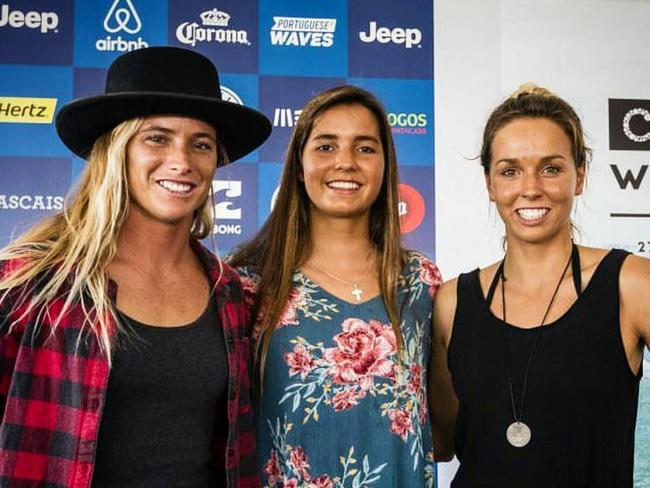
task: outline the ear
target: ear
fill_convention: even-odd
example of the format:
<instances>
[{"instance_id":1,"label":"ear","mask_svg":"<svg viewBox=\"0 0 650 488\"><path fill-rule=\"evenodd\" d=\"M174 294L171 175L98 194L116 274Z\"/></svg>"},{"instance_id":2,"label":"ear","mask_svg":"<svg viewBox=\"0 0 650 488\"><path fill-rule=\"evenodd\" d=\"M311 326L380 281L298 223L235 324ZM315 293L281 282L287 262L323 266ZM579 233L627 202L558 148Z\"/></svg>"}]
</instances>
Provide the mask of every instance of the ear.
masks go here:
<instances>
[{"instance_id":1,"label":"ear","mask_svg":"<svg viewBox=\"0 0 650 488\"><path fill-rule=\"evenodd\" d=\"M491 180L489 174L485 174L486 189L487 189L490 201L493 202L494 202L493 192L492 191L491 184Z\"/></svg>"},{"instance_id":2,"label":"ear","mask_svg":"<svg viewBox=\"0 0 650 488\"><path fill-rule=\"evenodd\" d=\"M586 165L580 166L582 167L577 168L577 177L575 191L574 195L577 196L582 194L584 189L584 185L586 176Z\"/></svg>"}]
</instances>

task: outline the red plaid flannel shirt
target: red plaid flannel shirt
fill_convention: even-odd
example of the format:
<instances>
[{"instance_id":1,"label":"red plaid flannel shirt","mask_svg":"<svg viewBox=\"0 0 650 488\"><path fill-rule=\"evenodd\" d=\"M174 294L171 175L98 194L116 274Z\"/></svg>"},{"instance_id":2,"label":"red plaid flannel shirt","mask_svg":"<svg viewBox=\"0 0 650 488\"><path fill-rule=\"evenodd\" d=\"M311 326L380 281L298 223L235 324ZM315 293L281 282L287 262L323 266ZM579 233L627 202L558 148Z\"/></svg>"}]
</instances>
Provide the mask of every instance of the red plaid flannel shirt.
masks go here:
<instances>
[{"instance_id":1,"label":"red plaid flannel shirt","mask_svg":"<svg viewBox=\"0 0 650 488\"><path fill-rule=\"evenodd\" d=\"M8 327L22 312L14 309L17 291L0 304L0 412L2 416L0 426L0 485L4 488L32 488L44 486L52 488L88 488L91 484L98 433L110 369L106 358L101 355L97 340L92 333L86 333L77 345L83 314L80 306L72 306L52 335L49 317L43 317L40 323L36 323L34 314L29 314L8 333ZM259 488L259 484L250 390L250 376L249 332L241 283L236 273L223 262L223 274L218 282L215 295L219 319L222 325L227 348L229 372L227 416L229 424L223 439L215 438L215 452L226 450L226 474L229 488ZM219 277L219 265L216 258L198 243L193 243L193 247L205 268L213 287ZM0 277L21 263L8 261L0 264ZM114 301L118 289L112 284L108 292ZM62 301L54 301L50 309L56 312Z\"/></svg>"}]
</instances>

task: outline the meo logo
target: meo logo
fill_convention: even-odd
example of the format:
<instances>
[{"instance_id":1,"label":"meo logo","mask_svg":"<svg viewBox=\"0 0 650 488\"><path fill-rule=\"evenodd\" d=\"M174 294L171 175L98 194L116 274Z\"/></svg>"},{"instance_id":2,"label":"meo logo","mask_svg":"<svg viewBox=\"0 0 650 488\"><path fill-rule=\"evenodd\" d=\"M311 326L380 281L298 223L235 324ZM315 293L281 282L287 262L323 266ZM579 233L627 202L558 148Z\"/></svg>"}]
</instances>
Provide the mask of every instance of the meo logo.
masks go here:
<instances>
[{"instance_id":1,"label":"meo logo","mask_svg":"<svg viewBox=\"0 0 650 488\"><path fill-rule=\"evenodd\" d=\"M631 150L646 151L650 150L650 100L620 99L609 99L609 116L610 150Z\"/></svg>"},{"instance_id":2,"label":"meo logo","mask_svg":"<svg viewBox=\"0 0 650 488\"><path fill-rule=\"evenodd\" d=\"M424 197L413 187L404 183L399 183L399 201L398 208L400 219L402 234L407 234L413 232L422 224L426 213Z\"/></svg>"},{"instance_id":3,"label":"meo logo","mask_svg":"<svg viewBox=\"0 0 650 488\"><path fill-rule=\"evenodd\" d=\"M381 44L386 44L390 42L399 45L404 45L405 48L410 49L415 46L421 48L422 34L421 29L413 28L405 28L397 27L392 29L385 27L377 27L377 21L370 21L368 28L368 32L359 32L359 37L362 42L367 43L379 42Z\"/></svg>"}]
</instances>

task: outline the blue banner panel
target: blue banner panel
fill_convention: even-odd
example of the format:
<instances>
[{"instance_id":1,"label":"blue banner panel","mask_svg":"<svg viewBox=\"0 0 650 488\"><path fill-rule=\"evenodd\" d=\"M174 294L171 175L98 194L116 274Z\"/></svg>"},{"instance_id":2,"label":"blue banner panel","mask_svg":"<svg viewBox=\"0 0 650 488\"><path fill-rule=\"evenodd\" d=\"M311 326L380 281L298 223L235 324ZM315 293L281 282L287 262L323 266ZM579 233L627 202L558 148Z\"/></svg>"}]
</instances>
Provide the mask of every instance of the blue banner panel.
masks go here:
<instances>
[{"instance_id":1,"label":"blue banner panel","mask_svg":"<svg viewBox=\"0 0 650 488\"><path fill-rule=\"evenodd\" d=\"M169 45L193 49L212 59L220 70L243 73L258 73L258 17L257 4L253 2L243 2L236 0L222 0L218 2L202 0L169 0Z\"/></svg>"},{"instance_id":2,"label":"blue banner panel","mask_svg":"<svg viewBox=\"0 0 650 488\"><path fill-rule=\"evenodd\" d=\"M64 199L71 182L69 158L9 157L0 157L0 171L4 174L10 174L12 178L0 178L0 247L5 246L11 240L25 231L40 219L45 216L62 210Z\"/></svg>"},{"instance_id":3,"label":"blue banner panel","mask_svg":"<svg viewBox=\"0 0 650 488\"><path fill-rule=\"evenodd\" d=\"M400 177L400 202L399 206L403 237L406 247L419 250L426 253L434 259L435 241L435 232L434 223L435 213L433 193L434 189L434 181L430 169L426 167L403 165L399 167Z\"/></svg>"},{"instance_id":4,"label":"blue banner panel","mask_svg":"<svg viewBox=\"0 0 650 488\"><path fill-rule=\"evenodd\" d=\"M0 155L17 156L41 155L46 156L69 156L69 152L59 140L55 130L53 122L56 110L71 99L72 69L68 67L57 67L10 65L1 65L0 70L0 139Z\"/></svg>"},{"instance_id":5,"label":"blue banner panel","mask_svg":"<svg viewBox=\"0 0 650 488\"><path fill-rule=\"evenodd\" d=\"M58 65L66 65L72 62L73 14L73 0L41 0L37 2L25 0L14 0L0 3L0 63Z\"/></svg>"},{"instance_id":6,"label":"blue banner panel","mask_svg":"<svg viewBox=\"0 0 650 488\"><path fill-rule=\"evenodd\" d=\"M145 47L167 44L167 3L156 0L76 0L75 7L74 65L84 67L108 67L114 59L125 52Z\"/></svg>"},{"instance_id":7,"label":"blue banner panel","mask_svg":"<svg viewBox=\"0 0 650 488\"><path fill-rule=\"evenodd\" d=\"M283 164L267 163L259 163L258 168L259 175L258 196L259 205L258 212L258 220L261 226L267 219L274 205L282 174Z\"/></svg>"},{"instance_id":8,"label":"blue banner panel","mask_svg":"<svg viewBox=\"0 0 650 488\"><path fill-rule=\"evenodd\" d=\"M412 0L408 2L400 2L398 7L393 0L355 0L349 2L349 76L400 78L433 78L433 2L429 0Z\"/></svg>"},{"instance_id":9,"label":"blue banner panel","mask_svg":"<svg viewBox=\"0 0 650 488\"><path fill-rule=\"evenodd\" d=\"M314 96L324 90L338 85L345 84L345 78L313 78L291 77L260 77L260 109L271 121L273 125L273 131L271 136L261 149L261 160L267 162L283 162L286 149L290 136L305 103Z\"/></svg>"},{"instance_id":10,"label":"blue banner panel","mask_svg":"<svg viewBox=\"0 0 650 488\"><path fill-rule=\"evenodd\" d=\"M260 0L259 32L260 44L260 63L259 70L261 74L280 75L314 76L318 77L331 76L346 76L348 59L347 42L347 3L343 0L331 0L327 2L298 2L291 0Z\"/></svg>"},{"instance_id":11,"label":"blue banner panel","mask_svg":"<svg viewBox=\"0 0 650 488\"><path fill-rule=\"evenodd\" d=\"M433 165L434 145L434 136L433 115L434 111L433 92L433 82L428 80L392 80L357 78L351 78L349 83L364 87L374 93L385 105L396 145L398 161L404 164L429 166Z\"/></svg>"},{"instance_id":12,"label":"blue banner panel","mask_svg":"<svg viewBox=\"0 0 650 488\"><path fill-rule=\"evenodd\" d=\"M224 100L254 108L259 110L259 80L257 75L234 74L226 73L220 73L221 93ZM257 162L259 157L259 150L255 150L238 161L239 162Z\"/></svg>"}]
</instances>

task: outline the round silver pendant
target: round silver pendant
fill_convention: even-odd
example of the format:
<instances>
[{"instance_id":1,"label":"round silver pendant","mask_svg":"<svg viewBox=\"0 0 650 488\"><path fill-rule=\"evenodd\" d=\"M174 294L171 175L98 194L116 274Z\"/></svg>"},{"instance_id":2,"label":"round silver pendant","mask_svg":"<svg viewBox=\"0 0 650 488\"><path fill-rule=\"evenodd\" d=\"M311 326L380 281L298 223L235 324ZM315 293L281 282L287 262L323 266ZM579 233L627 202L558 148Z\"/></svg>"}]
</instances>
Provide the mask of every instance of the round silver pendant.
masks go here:
<instances>
[{"instance_id":1,"label":"round silver pendant","mask_svg":"<svg viewBox=\"0 0 650 488\"><path fill-rule=\"evenodd\" d=\"M506 433L506 437L508 441L512 446L517 447L522 447L526 446L529 442L531 438L531 431L529 427L524 423L520 421L516 421L508 426Z\"/></svg>"}]
</instances>

